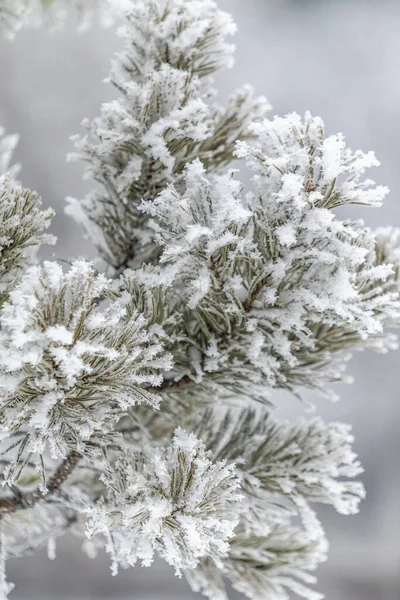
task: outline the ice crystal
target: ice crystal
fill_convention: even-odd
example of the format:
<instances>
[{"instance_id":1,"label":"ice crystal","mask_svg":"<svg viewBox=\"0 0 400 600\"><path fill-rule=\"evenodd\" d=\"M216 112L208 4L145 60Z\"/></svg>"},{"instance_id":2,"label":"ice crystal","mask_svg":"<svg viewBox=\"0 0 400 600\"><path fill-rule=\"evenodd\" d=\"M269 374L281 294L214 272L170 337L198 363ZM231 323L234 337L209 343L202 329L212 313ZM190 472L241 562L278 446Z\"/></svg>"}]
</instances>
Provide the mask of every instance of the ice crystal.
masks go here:
<instances>
[{"instance_id":1,"label":"ice crystal","mask_svg":"<svg viewBox=\"0 0 400 600\"><path fill-rule=\"evenodd\" d=\"M229 541L238 522L235 505L242 498L237 492L239 481L235 474L234 467L223 462L211 463L205 447L195 436L178 429L169 447L154 449L146 455L127 455L119 459L114 468L105 478L108 491L107 500L99 503L89 511L88 535L104 534L108 541L108 550L113 558L113 569L115 573L119 563L133 565L140 560L144 566L150 566L156 550L180 574L182 570L196 567L201 557L210 556L219 564L221 556L228 555Z\"/></svg>"},{"instance_id":2,"label":"ice crystal","mask_svg":"<svg viewBox=\"0 0 400 600\"><path fill-rule=\"evenodd\" d=\"M10 179L12 171L7 175L0 176L0 298L3 302L12 288L19 280L27 267L35 261L37 251L42 244L51 244L55 242L55 237L41 232L49 227L54 214L51 209L41 210L41 201L35 193L22 188Z\"/></svg>"},{"instance_id":3,"label":"ice crystal","mask_svg":"<svg viewBox=\"0 0 400 600\"><path fill-rule=\"evenodd\" d=\"M160 341L161 330L147 329L147 319L140 313L132 313L126 318L129 297L118 298L103 310L96 306L110 288L110 284L103 275L96 275L91 264L78 260L65 275L58 264L47 262L41 267L34 267L27 271L22 281L10 294L10 302L3 307L1 318L2 324L0 343L2 357L0 383L4 399L0 408L0 426L2 440L22 430L24 435L19 440L20 449L26 447L26 452L42 455L47 445L55 458L64 456L72 448L84 453L85 443L94 433L109 430L124 410L138 403L145 402L157 409L160 398L145 389L149 386L157 387L162 381L161 371L170 369L170 358L163 351ZM12 479L12 469L7 477Z\"/></svg>"},{"instance_id":4,"label":"ice crystal","mask_svg":"<svg viewBox=\"0 0 400 600\"><path fill-rule=\"evenodd\" d=\"M114 58L110 78L118 96L102 106L99 118L84 122L88 135L75 137L75 156L86 161L86 176L100 184L82 200L69 199L68 211L81 222L98 250L97 268L79 259L66 271L55 261L31 266L52 213L41 210L38 197L15 183L16 168L10 166L16 138L0 132L0 453L0 595L5 599L11 588L5 577L5 560L47 543L49 558L55 558L55 539L68 529L85 539L84 550L93 558L103 548L110 554L114 575L120 566L150 565L157 553L210 600L227 600L225 580L251 600L286 600L294 595L319 600L313 572L327 556L327 539L316 514L317 503L329 504L345 516L356 513L365 493L350 426L306 417L294 423L279 420L273 412L274 389L284 389L300 397L306 388L331 396L331 383L345 380L344 367L353 350L369 348L384 352L397 346L397 339L386 329L399 325L400 230L390 227L373 231L360 220L344 219L341 208L348 204L378 207L388 191L366 177L367 170L379 164L373 153L348 150L343 134L327 135L322 120L308 114L266 119L267 102L246 86L233 94L226 108L216 105L213 74L232 65L234 21L211 0L109 0L113 10L123 19L124 50ZM97 2L0 0L0 29L7 34L36 19L61 23L68 4L89 15Z\"/></svg>"},{"instance_id":5,"label":"ice crystal","mask_svg":"<svg viewBox=\"0 0 400 600\"><path fill-rule=\"evenodd\" d=\"M246 86L233 94L226 110L213 103L210 86L212 73L231 64L233 47L227 40L236 30L229 14L219 10L213 0L175 0L164 5L156 0L140 0L127 11L126 24L120 31L126 42L126 49L115 57L109 79L120 93L120 98L102 105L101 116L92 122L84 121L89 135L75 138L76 151L70 159L83 158L87 164L86 176L98 181L103 185L103 191L92 192L84 200L69 199L68 212L83 225L108 265L118 272L129 266L154 258L157 248L152 244L146 223L146 216L138 210L142 198L152 199L170 182L179 178L186 163L199 156L210 169L218 169L230 161L236 140L248 137L248 124L264 115L268 106L264 98L255 98L251 88Z\"/></svg>"}]
</instances>

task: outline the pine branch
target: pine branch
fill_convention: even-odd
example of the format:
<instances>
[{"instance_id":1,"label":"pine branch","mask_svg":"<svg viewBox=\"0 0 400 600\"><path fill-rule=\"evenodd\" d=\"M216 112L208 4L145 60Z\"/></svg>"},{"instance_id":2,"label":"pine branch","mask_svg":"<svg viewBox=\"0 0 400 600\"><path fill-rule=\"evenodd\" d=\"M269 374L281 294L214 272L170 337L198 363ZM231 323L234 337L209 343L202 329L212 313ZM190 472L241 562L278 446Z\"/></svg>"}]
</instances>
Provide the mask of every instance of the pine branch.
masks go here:
<instances>
[{"instance_id":1,"label":"pine branch","mask_svg":"<svg viewBox=\"0 0 400 600\"><path fill-rule=\"evenodd\" d=\"M35 192L22 188L14 181L13 176L17 172L15 168L11 168L6 175L0 176L0 230L1 234L0 257L0 305L8 298L9 293L18 282L26 269L35 262L37 252L42 244L55 244L55 236L41 233L50 226L54 214L53 209L41 210L41 201ZM6 150L10 148L10 141L3 145L4 151L2 155L0 141L0 170L3 162L4 168L10 169L10 157Z\"/></svg>"},{"instance_id":2,"label":"pine branch","mask_svg":"<svg viewBox=\"0 0 400 600\"><path fill-rule=\"evenodd\" d=\"M5 515L16 512L20 510L24 510L32 508L37 504L41 502L46 502L50 501L53 495L57 493L60 488L75 468L82 457L77 451L71 451L58 468L48 482L44 492L43 487L39 487L35 490L26 494L18 493L14 498L6 499L0 499L0 519L4 518Z\"/></svg>"},{"instance_id":3,"label":"pine branch","mask_svg":"<svg viewBox=\"0 0 400 600\"><path fill-rule=\"evenodd\" d=\"M134 566L139 559L144 566L150 566L156 550L180 575L181 570L195 567L203 555L210 555L216 559L227 552L229 540L238 521L236 507L242 496L236 492L239 484L233 465L222 462L213 463L209 460L205 446L193 434L189 434L178 428L169 447L149 449L149 452L130 452L120 455L119 459L104 477L107 489L106 496L91 509L87 532L92 536L103 533L110 542L108 548L113 560L112 570L115 575L119 565L128 564Z\"/></svg>"},{"instance_id":4,"label":"pine branch","mask_svg":"<svg viewBox=\"0 0 400 600\"><path fill-rule=\"evenodd\" d=\"M181 388L182 387L190 384L194 384L194 382L190 377L186 376L176 381L167 379L163 381L163 382L158 388L154 388L154 391L172 390Z\"/></svg>"},{"instance_id":5,"label":"pine branch","mask_svg":"<svg viewBox=\"0 0 400 600\"><path fill-rule=\"evenodd\" d=\"M268 283L269 279L268 277L264 277L256 284L246 300L243 305L245 312L249 312L251 309L255 300L256 300L258 296L262 290Z\"/></svg>"},{"instance_id":6,"label":"pine branch","mask_svg":"<svg viewBox=\"0 0 400 600\"><path fill-rule=\"evenodd\" d=\"M161 385L163 372L171 368L171 356L164 351L162 343L163 331L161 326L151 328L151 317L129 308L131 297L127 292L122 296L115 295L111 282L102 275L97 274L92 266L84 261L76 261L66 274L57 263L45 262L42 267L32 267L11 295L11 301L3 308L0 347L4 355L0 383L5 399L0 409L0 427L4 433L24 431L26 435L17 441L18 455L14 465L7 472L6 481L13 484L19 467L26 459L40 461L47 447L51 447L53 455L60 457L72 450L81 451L82 441L97 433L105 434L112 430L120 414L131 405L145 403L157 409L161 398L149 389ZM98 300L107 297L110 292L110 304L104 309L98 305ZM10 391L8 387L9 377L14 381L15 388ZM33 336L25 336L26 329L35 332ZM161 291L156 297L162 307Z\"/></svg>"},{"instance_id":7,"label":"pine branch","mask_svg":"<svg viewBox=\"0 0 400 600\"><path fill-rule=\"evenodd\" d=\"M264 116L269 106L264 98L255 98L250 87L246 86L233 95L226 110L210 103L211 74L231 64L233 46L225 40L236 31L231 17L219 9L213 0L208 0L200 6L196 0L175 0L164 7L156 0L141 0L126 11L126 49L115 57L109 80L121 94L118 100L103 105L101 115L91 123L87 122L88 135L75 138L76 153L71 155L72 160L83 159L87 165L87 175L103 185L103 191L92 193L82 200L69 199L67 210L86 230L102 257L118 276L127 267L141 266L143 262L157 264L160 252L153 241L148 225L148 217L140 209L141 199L153 199L172 182L179 182L186 164L200 157L211 170L216 171L231 161L236 141L249 139L248 123Z\"/></svg>"},{"instance_id":8,"label":"pine branch","mask_svg":"<svg viewBox=\"0 0 400 600\"><path fill-rule=\"evenodd\" d=\"M245 85L223 109L214 103L212 75L232 63L233 46L226 41L236 31L232 19L211 0L115 0L125 17L126 48L114 59L110 77L118 99L102 105L100 116L86 126L89 135L76 139L76 157L87 161L87 175L101 185L81 201L71 199L68 210L81 222L96 246L111 280L83 260L72 262L68 269L53 261L32 267L31 260L52 215L41 211L37 196L15 184L11 156L17 138L0 136L0 170L10 174L0 178L0 332L0 441L8 459L0 462L10 498L0 499L0 596L6 598L9 590L3 567L6 558L51 541L75 521L77 532L91 537L86 550L92 555L102 546L111 556L113 571L138 562L149 567L156 552L188 579L192 588L215 600L226 600L224 577L250 600L284 600L291 594L317 600L312 572L326 556L327 540L313 508L314 503L328 503L344 514L353 514L364 495L363 485L353 479L361 472L348 426L310 418L294 424L278 421L264 409L274 389L284 388L299 396L303 386L326 393L327 383L343 380L343 366L349 351L371 347L384 352L398 343L384 329L400 323L400 231L392 229L373 231L359 221L341 220L339 208L347 204L378 206L388 191L365 177L366 169L379 165L373 153L351 152L341 134L326 136L322 120L307 114L265 119L266 102ZM14 30L35 16L46 19L67 3L88 15L98 0L0 0L0 30ZM251 174L246 187L230 164L243 158ZM54 474L45 461L49 453L61 462ZM265 404L257 410L247 408L253 400Z\"/></svg>"}]
</instances>

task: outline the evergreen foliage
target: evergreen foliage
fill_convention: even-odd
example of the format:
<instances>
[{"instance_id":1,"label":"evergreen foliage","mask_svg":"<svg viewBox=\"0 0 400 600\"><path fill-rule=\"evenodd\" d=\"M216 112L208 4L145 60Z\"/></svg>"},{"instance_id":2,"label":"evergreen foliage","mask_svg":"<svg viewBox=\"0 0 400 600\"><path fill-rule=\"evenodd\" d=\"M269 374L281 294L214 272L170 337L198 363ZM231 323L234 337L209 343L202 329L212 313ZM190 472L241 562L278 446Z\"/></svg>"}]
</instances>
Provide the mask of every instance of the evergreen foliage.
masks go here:
<instances>
[{"instance_id":1,"label":"evergreen foliage","mask_svg":"<svg viewBox=\"0 0 400 600\"><path fill-rule=\"evenodd\" d=\"M216 9L214 2L206 0L186 0L164 3L146 0L133 3L121 33L126 41L126 49L115 57L109 80L119 92L119 99L102 105L101 116L91 123L85 119L88 135L75 137L76 152L69 157L87 162L86 176L100 183L103 189L94 191L81 201L70 199L69 213L82 223L111 272L119 273L128 267L158 260L159 249L152 244L146 214L139 209L141 200L152 200L169 184L180 180L185 165L198 158L212 171L221 169L231 160L236 141L248 137L248 124L264 115L268 105L264 98L255 98L249 85L234 93L226 110L213 101L212 76L218 69L231 66L234 47L226 41L236 30L230 16Z\"/></svg>"},{"instance_id":2,"label":"evergreen foliage","mask_svg":"<svg viewBox=\"0 0 400 600\"><path fill-rule=\"evenodd\" d=\"M21 187L10 177L17 171L14 167L8 174L0 176L0 303L7 299L10 292L22 276L27 267L34 262L37 251L42 244L51 244L55 242L55 237L41 232L49 227L54 213L51 209L41 210L41 201L35 193Z\"/></svg>"},{"instance_id":3,"label":"evergreen foliage","mask_svg":"<svg viewBox=\"0 0 400 600\"><path fill-rule=\"evenodd\" d=\"M81 223L98 251L96 266L78 259L67 270L55 261L34 265L36 249L52 239L41 233L50 223L52 211L41 211L38 196L15 183L16 169L10 166L16 137L0 137L0 438L2 487L0 491L0 597L5 599L12 586L5 580L5 559L29 552L46 542L53 558L55 539L69 529L83 539L83 548L91 557L104 548L110 555L113 574L121 567L151 564L156 553L210 600L226 600L225 579L250 600L286 600L293 595L318 600L314 571L327 555L327 540L316 513L318 503L331 505L344 516L356 513L365 493L350 426L307 417L291 424L274 415L275 390L284 389L300 397L307 388L332 397L331 383L346 380L344 368L352 351L369 347L384 353L398 344L388 329L398 325L400 314L399 270L400 266L399 230L389 227L373 231L360 220L343 219L341 208L349 204L378 207L388 191L365 177L366 170L379 164L372 152L349 151L342 135L326 135L322 120L308 114L267 119L268 102L246 86L234 93L225 109L216 104L212 76L232 64L234 23L212 0L115 0L111 3L123 17L124 50L114 58L109 80L119 96L102 106L99 118L85 122L86 135L76 137L73 158L86 161L86 177L98 184L84 199L68 199L68 212ZM63 2L4 2L0 2L1 29L15 30L10 9L22 20L63 8ZM92 9L94 4L71 2L75 7ZM239 158L240 172L231 167Z\"/></svg>"}]
</instances>

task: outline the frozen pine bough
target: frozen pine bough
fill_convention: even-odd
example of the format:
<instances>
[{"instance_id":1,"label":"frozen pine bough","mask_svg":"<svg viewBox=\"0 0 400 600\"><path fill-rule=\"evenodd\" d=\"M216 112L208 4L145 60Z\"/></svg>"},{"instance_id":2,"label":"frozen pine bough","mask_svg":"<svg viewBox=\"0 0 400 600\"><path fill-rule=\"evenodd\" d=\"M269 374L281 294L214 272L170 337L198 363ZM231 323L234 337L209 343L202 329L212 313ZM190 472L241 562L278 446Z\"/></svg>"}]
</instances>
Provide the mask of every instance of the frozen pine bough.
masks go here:
<instances>
[{"instance_id":1,"label":"frozen pine bough","mask_svg":"<svg viewBox=\"0 0 400 600\"><path fill-rule=\"evenodd\" d=\"M68 267L53 261L38 263L36 249L53 239L43 232L50 224L52 211L43 211L36 195L21 187L10 167L15 138L0 139L0 324L0 437L2 486L0 498L1 596L4 600L12 588L5 576L6 559L27 553L46 543L53 559L56 539L68 530L82 539L82 547L92 558L102 551L108 552L113 573L139 564L149 568L157 554L196 590L212 600L227 600L226 581L250 600L284 600L294 596L317 600L315 570L327 556L327 539L315 513L319 503L330 504L342 515L354 515L365 492L358 478L363 470L352 449L351 427L313 417L293 422L282 421L274 414L275 390L285 390L300 397L308 389L330 397L332 383L346 380L345 366L353 350L370 348L383 352L396 347L396 337L386 331L400 323L400 232L393 228L370 229L361 222L342 218L344 205L379 206L388 192L365 175L378 164L374 154L348 150L342 135L326 136L322 120L309 114L267 118L268 103L247 85L234 93L225 108L218 105L212 75L232 64L234 23L212 0L130 0L113 4L121 16L125 49L114 58L109 79L117 99L102 105L99 117L84 122L85 134L76 136L73 160L83 160L94 190L83 199L68 199L67 211L82 225L99 253L94 265L79 258Z\"/></svg>"}]
</instances>

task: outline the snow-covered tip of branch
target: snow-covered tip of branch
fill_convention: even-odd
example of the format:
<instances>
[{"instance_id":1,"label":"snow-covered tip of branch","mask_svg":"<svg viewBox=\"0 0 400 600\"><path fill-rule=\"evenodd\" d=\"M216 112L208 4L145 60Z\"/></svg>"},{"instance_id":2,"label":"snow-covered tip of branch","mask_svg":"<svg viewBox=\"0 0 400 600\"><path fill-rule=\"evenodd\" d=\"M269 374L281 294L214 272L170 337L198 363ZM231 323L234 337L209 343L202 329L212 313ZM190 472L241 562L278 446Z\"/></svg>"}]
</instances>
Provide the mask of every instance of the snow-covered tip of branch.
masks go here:
<instances>
[{"instance_id":1,"label":"snow-covered tip of branch","mask_svg":"<svg viewBox=\"0 0 400 600\"><path fill-rule=\"evenodd\" d=\"M160 399L145 388L161 385L162 377L161 373L171 367L170 357L164 352L161 343L162 327L148 327L148 318L127 306L132 298L127 294L111 301L103 311L97 304L111 292L111 283L104 276L96 274L91 264L77 260L66 274L57 263L45 262L43 266L31 268L10 295L10 301L2 309L0 338L1 360L0 388L4 397L0 406L0 427L2 440L22 430L25 434L19 436L15 446L18 450L17 461L22 460L20 454L33 453L34 457L42 454L47 445L55 458L64 457L70 449L85 452L85 444L94 432L107 432L127 408L143 401L156 409ZM8 476L12 480L13 470L11 466Z\"/></svg>"},{"instance_id":2,"label":"snow-covered tip of branch","mask_svg":"<svg viewBox=\"0 0 400 600\"><path fill-rule=\"evenodd\" d=\"M179 180L186 164L198 157L212 172L231 162L236 141L251 136L248 126L266 115L269 106L265 98L255 96L250 86L245 86L233 94L226 109L216 105L210 87L212 72L230 64L233 48L225 40L235 29L231 17L218 9L213 0L172 0L165 4L156 0L140 0L127 11L123 30L126 46L114 59L109 80L120 93L120 98L102 105L101 115L92 122L84 121L88 135L74 137L76 151L69 158L85 160L86 168L85 177L101 183L103 188L90 193L82 200L68 199L67 211L82 225L107 263L119 274L124 268L140 266L144 262L157 261L157 250L147 226L147 218L138 208L142 199L152 199L170 183Z\"/></svg>"},{"instance_id":3,"label":"snow-covered tip of branch","mask_svg":"<svg viewBox=\"0 0 400 600\"><path fill-rule=\"evenodd\" d=\"M389 190L384 186L376 186L373 180L364 178L365 171L380 164L372 151L365 153L360 150L354 152L346 147L344 136L340 133L326 138L322 119L306 112L303 118L295 113L253 124L251 128L257 139L256 143L237 142L236 157L247 159L250 167L256 175L255 181L262 180L262 196L266 202L268 194L281 209L291 205L299 211L307 204L315 207L332 209L347 204L361 204L379 207Z\"/></svg>"},{"instance_id":4,"label":"snow-covered tip of branch","mask_svg":"<svg viewBox=\"0 0 400 600\"><path fill-rule=\"evenodd\" d=\"M243 186L232 171L224 175L209 173L198 159L186 166L180 184L167 186L155 199L143 201L140 207L150 218L154 242L160 246L160 279L180 288L199 325L196 346L203 347L202 370L227 388L244 381L243 391L252 397L266 397L271 387L283 387L295 391L300 386L323 390L323 381L337 381L343 377L343 364L350 348L374 347L378 350L393 347L393 338L383 333L384 325L400 321L399 288L391 258L394 251L382 253L374 233L360 221L342 221L333 209L356 197L368 204L371 196L365 196L365 185L357 179L374 160L368 155L341 150L340 155L346 163L341 174L349 173L349 180L333 185L325 179L329 161L321 158L324 144L320 121L307 116L304 124L298 117L287 118L253 126L257 136L253 142L241 143L238 147L253 173L253 190L243 195Z\"/></svg>"},{"instance_id":5,"label":"snow-covered tip of branch","mask_svg":"<svg viewBox=\"0 0 400 600\"><path fill-rule=\"evenodd\" d=\"M232 66L232 55L235 47L225 40L236 33L236 26L230 14L220 10L215 0L171 0L165 3L160 0L140 0L131 3L112 0L112 4L126 15L129 23L120 30L121 35L135 41L132 51L133 65L141 69L152 69L158 63L168 63L175 68L193 73L201 77L207 76L224 67Z\"/></svg>"},{"instance_id":6,"label":"snow-covered tip of branch","mask_svg":"<svg viewBox=\"0 0 400 600\"><path fill-rule=\"evenodd\" d=\"M205 443L211 451L213 460L225 460L235 463L242 481L243 490L251 495L258 495L265 498L278 495L291 503L295 509L305 501L309 503L322 503L332 505L339 513L347 515L358 513L359 501L366 495L362 483L353 481L363 470L352 448L353 438L350 426L342 423L325 423L319 418L308 420L302 419L295 424L277 420L267 411L260 408L259 410L227 411L221 416L218 411L206 413L196 429L196 433Z\"/></svg>"},{"instance_id":7,"label":"snow-covered tip of branch","mask_svg":"<svg viewBox=\"0 0 400 600\"><path fill-rule=\"evenodd\" d=\"M150 566L156 551L180 574L182 570L195 568L203 556L210 556L218 565L229 549L229 541L238 522L237 504L242 498L238 492L239 484L234 467L223 462L212 463L203 443L192 434L187 433L181 429L177 429L171 445L149 450L147 454L128 454L119 458L113 469L104 477L108 490L107 497L89 510L88 535L104 534L107 539L107 548L112 558L114 574L119 565L135 565L139 559L144 566Z\"/></svg>"},{"instance_id":8,"label":"snow-covered tip of branch","mask_svg":"<svg viewBox=\"0 0 400 600\"><path fill-rule=\"evenodd\" d=\"M325 596L311 588L317 581L313 573L320 563L326 561L327 549L327 541L320 530L313 535L291 524L289 517L282 512L279 524L271 522L271 517L265 509L264 520L260 522L258 533L239 526L235 532L235 538L232 540L228 556L224 558L222 568L218 568L212 559L204 559L196 569L185 573L190 585L195 592L201 592L211 600L229 600L225 585L224 578L230 581L233 587L250 600L289 600L293 595L310 600L321 600Z\"/></svg>"},{"instance_id":9,"label":"snow-covered tip of branch","mask_svg":"<svg viewBox=\"0 0 400 600\"><path fill-rule=\"evenodd\" d=\"M191 586L213 600L228 600L223 578L229 579L233 587L252 600L288 600L290 593L311 600L320 600L323 596L309 587L317 582L312 573L327 556L327 542L325 534L312 507L313 503L332 504L340 513L348 515L357 512L360 499L364 498L365 492L361 483L350 480L363 471L351 447L353 440L349 426L338 423L325 424L321 419L301 420L295 425L275 420L267 411L260 409L256 411L248 410L208 411L194 430L210 449L212 461L224 460L235 464L244 497L240 513L240 523L230 544L228 555L224 557L220 567L209 557L203 559L195 570L185 573Z\"/></svg>"},{"instance_id":10,"label":"snow-covered tip of branch","mask_svg":"<svg viewBox=\"0 0 400 600\"><path fill-rule=\"evenodd\" d=\"M41 201L37 194L21 187L10 179L12 171L7 175L0 176L0 303L4 302L9 292L20 278L26 268L35 261L37 251L42 244L51 244L55 242L54 236L41 233L50 226L54 213L51 209L41 210ZM10 144L6 144L10 149Z\"/></svg>"}]
</instances>

